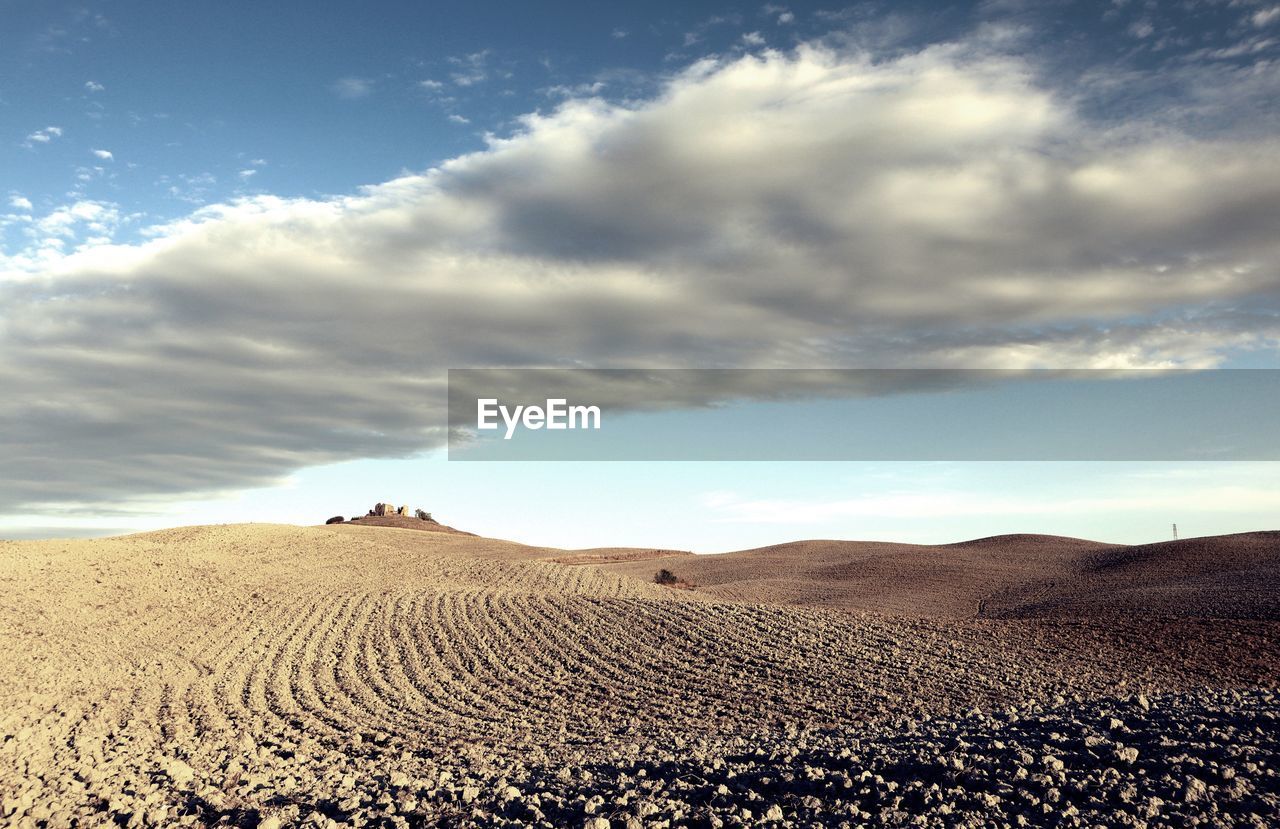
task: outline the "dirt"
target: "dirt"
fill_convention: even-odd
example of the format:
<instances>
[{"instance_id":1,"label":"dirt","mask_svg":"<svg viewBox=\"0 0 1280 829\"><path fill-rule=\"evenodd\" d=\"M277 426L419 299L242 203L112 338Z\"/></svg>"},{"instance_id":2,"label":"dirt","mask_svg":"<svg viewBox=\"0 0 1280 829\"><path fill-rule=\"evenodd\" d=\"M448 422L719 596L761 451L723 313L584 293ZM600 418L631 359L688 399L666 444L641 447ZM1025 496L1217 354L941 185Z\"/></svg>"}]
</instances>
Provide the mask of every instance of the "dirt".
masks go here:
<instances>
[{"instance_id":1,"label":"dirt","mask_svg":"<svg viewBox=\"0 0 1280 829\"><path fill-rule=\"evenodd\" d=\"M1206 552L1169 568L1166 592L1129 592L1120 606L1158 595L1151 613L1130 617L1073 601L1093 588L1006 599L1000 608L1044 607L1049 595L1073 611L990 618L952 613L984 595L961 577L957 602L940 574L931 581L941 612L881 612L847 607L857 572L894 573L888 548L872 545L852 559L832 546L801 577L765 566L801 555L792 549L740 554L742 565L685 556L601 566L564 566L545 559L570 553L459 534L364 526L360 523L311 528L273 525L190 527L111 539L0 543L0 823L17 826L170 825L311 826L787 826L986 822L1041 825L1268 825L1280 818L1276 772L1280 626L1264 600L1236 619L1174 612L1186 580L1218 590ZM1123 556L1107 545L1016 541L955 547L956 565L928 549L909 566L1030 572L1036 544L1052 572L1099 573L1137 585L1133 570L1161 566L1159 550ZM1262 535L1223 566L1269 574L1273 539ZM846 606L796 604L796 595L815 596L819 570ZM703 586L675 591L651 583L656 562ZM925 587L883 602L898 611L924 605ZM991 600L1017 580L992 583Z\"/></svg>"},{"instance_id":2,"label":"dirt","mask_svg":"<svg viewBox=\"0 0 1280 829\"><path fill-rule=\"evenodd\" d=\"M594 565L625 562L633 562L675 557L691 557L692 553L683 551L638 549L583 550L570 555L553 556L547 560L555 563L569 565Z\"/></svg>"},{"instance_id":3,"label":"dirt","mask_svg":"<svg viewBox=\"0 0 1280 829\"><path fill-rule=\"evenodd\" d=\"M1239 534L1130 546L1045 535L1008 535L944 545L923 545L831 540L802 541L750 550L664 562L610 565L609 570L648 579L662 566L716 598L945 618L981 616L1008 618L1046 617L1163 616L1280 619L1280 531Z\"/></svg>"},{"instance_id":4,"label":"dirt","mask_svg":"<svg viewBox=\"0 0 1280 829\"><path fill-rule=\"evenodd\" d=\"M344 522L334 523L357 524L364 526L371 526L466 535L475 535L440 523L432 519L420 519L415 516L389 515L382 516L372 515L354 517Z\"/></svg>"}]
</instances>

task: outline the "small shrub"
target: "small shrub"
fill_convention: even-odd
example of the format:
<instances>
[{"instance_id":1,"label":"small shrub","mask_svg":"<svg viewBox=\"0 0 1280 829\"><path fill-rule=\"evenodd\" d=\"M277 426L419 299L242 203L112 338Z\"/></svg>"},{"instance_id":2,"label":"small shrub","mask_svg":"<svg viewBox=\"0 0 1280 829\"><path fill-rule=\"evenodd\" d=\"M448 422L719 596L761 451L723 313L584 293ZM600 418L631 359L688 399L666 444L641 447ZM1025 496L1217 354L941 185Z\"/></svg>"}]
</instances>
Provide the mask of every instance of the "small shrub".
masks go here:
<instances>
[{"instance_id":1,"label":"small shrub","mask_svg":"<svg viewBox=\"0 0 1280 829\"><path fill-rule=\"evenodd\" d=\"M664 568L657 571L654 577L654 582L661 585L673 585L678 582L678 578L669 570Z\"/></svg>"},{"instance_id":2,"label":"small shrub","mask_svg":"<svg viewBox=\"0 0 1280 829\"><path fill-rule=\"evenodd\" d=\"M340 515L338 516L334 516L330 518L326 521L326 525L332 524L343 523L345 519Z\"/></svg>"}]
</instances>

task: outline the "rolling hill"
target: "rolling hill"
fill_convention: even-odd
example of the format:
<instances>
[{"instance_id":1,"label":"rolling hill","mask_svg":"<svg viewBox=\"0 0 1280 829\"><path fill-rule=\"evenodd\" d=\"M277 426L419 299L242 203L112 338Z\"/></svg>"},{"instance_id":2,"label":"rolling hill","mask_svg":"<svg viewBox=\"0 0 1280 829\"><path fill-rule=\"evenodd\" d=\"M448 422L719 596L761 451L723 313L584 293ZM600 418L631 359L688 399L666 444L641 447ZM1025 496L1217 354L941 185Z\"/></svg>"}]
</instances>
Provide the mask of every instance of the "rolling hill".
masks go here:
<instances>
[{"instance_id":1,"label":"rolling hill","mask_svg":"<svg viewBox=\"0 0 1280 829\"><path fill-rule=\"evenodd\" d=\"M1231 549L1230 572L1273 573L1273 535L1140 550L1044 536L989 539L946 547L810 542L714 557L675 556L599 564L655 551L548 549L460 534L358 524L309 528L275 525L191 527L106 539L0 543L0 823L22 826L450 826L839 825L855 821L907 826L917 815L1046 823L1065 803L1096 824L1118 809L1186 823L1233 809L1262 820L1280 809L1276 780L1246 770L1274 767L1280 674L1280 625L1266 618L1145 620L1092 614L1096 585L1127 585L1123 603L1181 595L1171 585L1196 585L1215 596L1237 580L1216 557ZM1229 743L1248 789L1217 772L1193 800L1168 787L1217 767ZM665 563L704 586L677 591L651 583L652 569ZM1037 573L1078 574L1080 588L1027 593ZM975 605L995 587L991 608L1038 618L973 618ZM1018 782L1009 770L1045 757L1062 764ZM1169 584L1139 591L1152 571L1165 571Z\"/></svg>"},{"instance_id":2,"label":"rolling hill","mask_svg":"<svg viewBox=\"0 0 1280 829\"><path fill-rule=\"evenodd\" d=\"M662 565L698 587L701 593L723 599L833 608L922 617L1095 617L1120 614L1131 615L1280 619L1280 532L1259 532L1128 546L1046 535L1004 535L945 545L920 545L848 541L802 541L737 552L678 559L607 565L607 570L645 579Z\"/></svg>"}]
</instances>

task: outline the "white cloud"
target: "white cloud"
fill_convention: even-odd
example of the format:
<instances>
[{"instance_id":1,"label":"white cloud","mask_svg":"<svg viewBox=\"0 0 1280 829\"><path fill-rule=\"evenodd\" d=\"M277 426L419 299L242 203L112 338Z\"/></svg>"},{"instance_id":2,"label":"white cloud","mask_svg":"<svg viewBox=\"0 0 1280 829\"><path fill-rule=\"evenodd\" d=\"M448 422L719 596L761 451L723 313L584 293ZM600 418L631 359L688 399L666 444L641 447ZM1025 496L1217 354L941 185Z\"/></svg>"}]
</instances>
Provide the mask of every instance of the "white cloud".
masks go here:
<instances>
[{"instance_id":1,"label":"white cloud","mask_svg":"<svg viewBox=\"0 0 1280 829\"><path fill-rule=\"evenodd\" d=\"M103 160L114 160L113 152L101 149L92 149L91 153L96 157Z\"/></svg>"},{"instance_id":2,"label":"white cloud","mask_svg":"<svg viewBox=\"0 0 1280 829\"><path fill-rule=\"evenodd\" d=\"M247 180L257 174L258 170L250 168L239 171L238 177L243 180Z\"/></svg>"},{"instance_id":3,"label":"white cloud","mask_svg":"<svg viewBox=\"0 0 1280 829\"><path fill-rule=\"evenodd\" d=\"M625 39L630 34L627 30L620 28L615 28L611 33L611 37L615 39Z\"/></svg>"},{"instance_id":4,"label":"white cloud","mask_svg":"<svg viewBox=\"0 0 1280 829\"><path fill-rule=\"evenodd\" d=\"M438 91L444 88L444 83L433 79L425 79L418 82L419 87L433 92Z\"/></svg>"},{"instance_id":5,"label":"white cloud","mask_svg":"<svg viewBox=\"0 0 1280 829\"><path fill-rule=\"evenodd\" d=\"M64 261L70 253L83 252L108 244L123 220L116 205L110 203L81 199L58 207L43 216L26 215L22 217L26 246L14 256L0 257L0 262L35 273ZM0 376L13 369L0 358ZM4 285L5 274L0 270L0 288Z\"/></svg>"},{"instance_id":6,"label":"white cloud","mask_svg":"<svg viewBox=\"0 0 1280 829\"><path fill-rule=\"evenodd\" d=\"M373 82L367 79L355 77L344 77L334 82L330 88L338 97L345 99L358 99L370 95L373 89Z\"/></svg>"},{"instance_id":7,"label":"white cloud","mask_svg":"<svg viewBox=\"0 0 1280 829\"><path fill-rule=\"evenodd\" d=\"M208 200L211 193L217 182L216 176L207 172L196 174L181 174L174 178L163 176L156 183L166 186L168 194L174 198L195 205L204 205Z\"/></svg>"},{"instance_id":8,"label":"white cloud","mask_svg":"<svg viewBox=\"0 0 1280 829\"><path fill-rule=\"evenodd\" d=\"M1132 36L1140 39L1144 39L1151 36L1155 30L1154 25L1148 20L1142 19L1135 22L1129 26L1128 31Z\"/></svg>"},{"instance_id":9,"label":"white cloud","mask_svg":"<svg viewBox=\"0 0 1280 829\"><path fill-rule=\"evenodd\" d=\"M598 80L571 85L557 85L549 87L541 91L549 97L572 98L589 98L600 94L607 86L606 82Z\"/></svg>"},{"instance_id":10,"label":"white cloud","mask_svg":"<svg viewBox=\"0 0 1280 829\"><path fill-rule=\"evenodd\" d=\"M27 211L30 211L34 208L32 202L24 196L15 194L10 196L9 205L16 209Z\"/></svg>"},{"instance_id":11,"label":"white cloud","mask_svg":"<svg viewBox=\"0 0 1280 829\"><path fill-rule=\"evenodd\" d=\"M461 115L455 114L451 114L447 117L449 121L456 124L465 125L470 123L469 119Z\"/></svg>"},{"instance_id":12,"label":"white cloud","mask_svg":"<svg viewBox=\"0 0 1280 829\"><path fill-rule=\"evenodd\" d=\"M84 84L84 88L89 92L93 93L100 92L105 90L105 86L93 80L89 80Z\"/></svg>"},{"instance_id":13,"label":"white cloud","mask_svg":"<svg viewBox=\"0 0 1280 829\"><path fill-rule=\"evenodd\" d=\"M107 214L42 218L28 248L0 261L0 386L0 506L235 488L265 483L302 466L357 457L408 455L442 439L444 369L462 365L743 366L1055 366L1213 365L1229 349L1280 345L1280 248L1273 217L1280 214L1280 143L1270 136L1204 140L1161 124L1115 132L1082 116L1074 97L1043 88L1033 65L976 46L949 43L882 60L815 47L698 63L673 78L654 99L620 104L575 97L550 113L526 115L517 133L430 170L332 199L253 198L201 208L190 217L152 230L144 244L80 246L112 228ZM212 178L162 182L197 202Z\"/></svg>"},{"instance_id":14,"label":"white cloud","mask_svg":"<svg viewBox=\"0 0 1280 829\"><path fill-rule=\"evenodd\" d=\"M1280 6L1272 6L1272 7L1261 9L1253 13L1250 19L1254 26L1260 28L1267 26L1280 19Z\"/></svg>"},{"instance_id":15,"label":"white cloud","mask_svg":"<svg viewBox=\"0 0 1280 829\"><path fill-rule=\"evenodd\" d=\"M773 16L779 25L785 25L794 22L794 14L784 6L771 4L767 4L760 9L765 16Z\"/></svg>"},{"instance_id":16,"label":"white cloud","mask_svg":"<svg viewBox=\"0 0 1280 829\"><path fill-rule=\"evenodd\" d=\"M25 139L24 146L30 147L39 144L45 144L49 143L54 139L62 136L63 131L60 127L54 126L50 126L43 129L32 132Z\"/></svg>"},{"instance_id":17,"label":"white cloud","mask_svg":"<svg viewBox=\"0 0 1280 829\"><path fill-rule=\"evenodd\" d=\"M743 33L741 40L745 45L753 47L763 46L766 42L764 37L758 32L749 32L744 34Z\"/></svg>"},{"instance_id":18,"label":"white cloud","mask_svg":"<svg viewBox=\"0 0 1280 829\"><path fill-rule=\"evenodd\" d=\"M455 68L450 77L453 83L460 87L469 87L487 80L489 73L487 64L490 54L490 50L482 50L462 56L449 57L449 61Z\"/></svg>"}]
</instances>

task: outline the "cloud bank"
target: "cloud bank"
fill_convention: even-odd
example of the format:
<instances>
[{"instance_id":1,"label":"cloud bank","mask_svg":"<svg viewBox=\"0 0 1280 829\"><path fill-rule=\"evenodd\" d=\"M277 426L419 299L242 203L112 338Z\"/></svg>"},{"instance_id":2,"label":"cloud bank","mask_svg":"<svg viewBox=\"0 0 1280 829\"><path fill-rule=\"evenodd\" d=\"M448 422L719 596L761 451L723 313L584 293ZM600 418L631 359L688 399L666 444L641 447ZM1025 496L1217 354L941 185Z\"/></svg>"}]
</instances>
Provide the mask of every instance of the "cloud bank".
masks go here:
<instances>
[{"instance_id":1,"label":"cloud bank","mask_svg":"<svg viewBox=\"0 0 1280 829\"><path fill-rule=\"evenodd\" d=\"M30 245L0 260L0 511L262 485L303 466L358 457L399 456L440 444L445 430L444 369L491 366L720 367L1075 367L1212 366L1234 349L1275 348L1280 339L1280 142L1264 136L1199 138L1161 124L1103 124L1083 116L1085 102L1041 84L1027 60L955 42L884 60L817 46L693 64L647 101L569 100L551 113L528 115L514 134L434 169L329 200L256 197L200 210L134 244L110 244L99 231L68 239L77 221L102 229L105 207L30 219Z\"/></svg>"}]
</instances>

